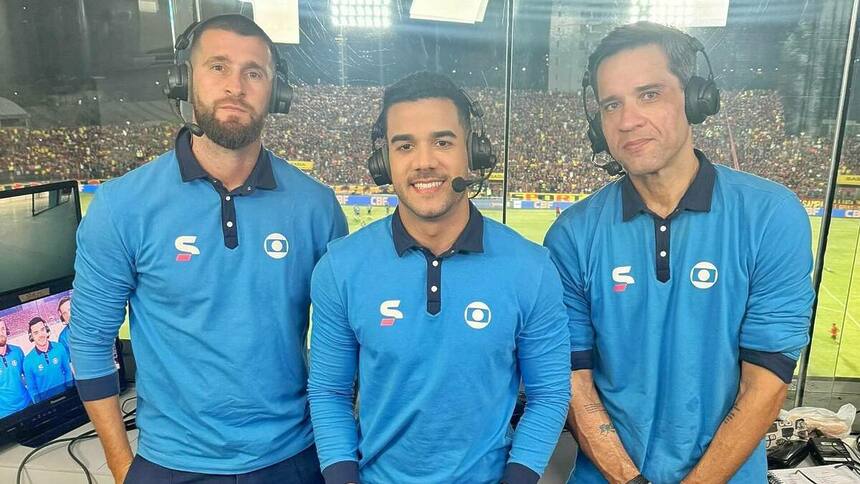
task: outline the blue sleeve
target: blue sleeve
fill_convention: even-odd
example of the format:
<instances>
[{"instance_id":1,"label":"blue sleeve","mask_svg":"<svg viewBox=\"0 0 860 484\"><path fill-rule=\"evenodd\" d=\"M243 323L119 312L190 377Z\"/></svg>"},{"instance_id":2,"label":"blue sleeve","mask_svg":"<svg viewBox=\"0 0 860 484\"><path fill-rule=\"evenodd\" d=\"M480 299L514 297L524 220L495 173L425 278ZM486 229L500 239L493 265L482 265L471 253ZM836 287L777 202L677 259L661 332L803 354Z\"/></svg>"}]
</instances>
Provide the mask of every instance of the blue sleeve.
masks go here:
<instances>
[{"instance_id":1,"label":"blue sleeve","mask_svg":"<svg viewBox=\"0 0 860 484\"><path fill-rule=\"evenodd\" d=\"M533 305L524 312L525 318L522 328L517 336L517 356L526 395L526 403L523 415L517 426L513 439L507 473L509 483L535 482L546 466L558 441L568 410L570 398L570 369L568 359L570 349L568 341L567 322L563 300L563 289L557 272L547 253L541 268L541 276ZM529 474L525 472L515 473L513 464L519 464L533 471L533 480L527 479ZM521 474L521 478L510 477Z\"/></svg>"},{"instance_id":2,"label":"blue sleeve","mask_svg":"<svg viewBox=\"0 0 860 484\"><path fill-rule=\"evenodd\" d=\"M593 367L593 349L595 333L591 320L591 309L585 286L583 269L581 268L575 238L569 226L568 218L561 218L550 227L543 244L549 249L551 257L558 271L564 291L564 304L566 309L570 342L570 370L589 369Z\"/></svg>"},{"instance_id":3,"label":"blue sleeve","mask_svg":"<svg viewBox=\"0 0 860 484\"><path fill-rule=\"evenodd\" d=\"M41 394L36 376L32 370L30 361L25 356L24 361L24 375L28 393L29 393L31 401L35 403L41 401ZM34 348L31 352L36 350Z\"/></svg>"},{"instance_id":4,"label":"blue sleeve","mask_svg":"<svg viewBox=\"0 0 860 484\"><path fill-rule=\"evenodd\" d=\"M69 341L77 379L77 385L81 399L85 401L105 398L119 393L119 383L113 356L114 342L120 326L124 320L127 302L136 282L133 254L122 234L112 210L109 183L101 186L93 200L78 230L75 269L74 291L71 308L73 324L69 325Z\"/></svg>"},{"instance_id":5,"label":"blue sleeve","mask_svg":"<svg viewBox=\"0 0 860 484\"><path fill-rule=\"evenodd\" d=\"M66 387L70 388L74 386L74 378L73 373L70 362L70 358L69 354L67 350L61 343L56 346L61 354L61 367L64 374L64 382Z\"/></svg>"},{"instance_id":6,"label":"blue sleeve","mask_svg":"<svg viewBox=\"0 0 860 484\"><path fill-rule=\"evenodd\" d=\"M329 239L330 241L348 235L348 223L344 213L335 195L332 192L331 199L333 204L332 227Z\"/></svg>"},{"instance_id":7,"label":"blue sleeve","mask_svg":"<svg viewBox=\"0 0 860 484\"><path fill-rule=\"evenodd\" d=\"M746 311L740 330L740 359L771 370L787 383L791 380L799 353L807 345L812 304L814 296L810 276L812 265L810 221L804 208L794 196L779 205L769 219L762 234L751 277L750 290Z\"/></svg>"},{"instance_id":8,"label":"blue sleeve","mask_svg":"<svg viewBox=\"0 0 860 484\"><path fill-rule=\"evenodd\" d=\"M326 254L317 265L311 278L311 294L313 309L310 367L308 390L312 422L321 468L328 484L351 482L358 482L357 452L358 442L357 427L353 411L354 386L358 355L358 343L348 320L348 313L334 276L330 254Z\"/></svg>"}]
</instances>

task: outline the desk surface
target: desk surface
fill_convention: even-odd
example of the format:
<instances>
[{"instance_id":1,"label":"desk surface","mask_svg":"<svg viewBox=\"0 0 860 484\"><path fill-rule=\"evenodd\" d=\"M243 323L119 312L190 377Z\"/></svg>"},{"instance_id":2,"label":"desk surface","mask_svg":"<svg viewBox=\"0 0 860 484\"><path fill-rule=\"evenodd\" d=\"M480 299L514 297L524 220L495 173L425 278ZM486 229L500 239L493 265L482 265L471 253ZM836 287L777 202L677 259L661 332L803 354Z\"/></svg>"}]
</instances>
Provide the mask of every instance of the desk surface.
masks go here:
<instances>
[{"instance_id":1,"label":"desk surface","mask_svg":"<svg viewBox=\"0 0 860 484\"><path fill-rule=\"evenodd\" d=\"M78 484L87 482L82 469L72 460L67 451L68 442L63 442L41 450L29 460L22 475L22 484ZM103 450L98 438L94 438L75 443L75 454L88 468L96 483L113 484L114 481L107 466ZM32 448L15 444L0 449L0 482L14 484L19 465ZM89 423L71 431L59 438L72 438L93 428L92 423ZM128 432L132 450L136 451L138 430ZM132 387L120 396L120 403L135 395ZM126 410L133 408L133 403L126 404Z\"/></svg>"}]
</instances>

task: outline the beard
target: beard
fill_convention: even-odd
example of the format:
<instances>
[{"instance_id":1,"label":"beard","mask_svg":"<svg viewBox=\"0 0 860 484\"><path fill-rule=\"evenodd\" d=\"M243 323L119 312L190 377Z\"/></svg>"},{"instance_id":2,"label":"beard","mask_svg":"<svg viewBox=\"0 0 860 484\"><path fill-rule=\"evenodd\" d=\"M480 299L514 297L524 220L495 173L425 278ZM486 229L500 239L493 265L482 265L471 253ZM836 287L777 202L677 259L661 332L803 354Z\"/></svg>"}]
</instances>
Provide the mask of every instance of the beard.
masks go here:
<instances>
[{"instance_id":1,"label":"beard","mask_svg":"<svg viewBox=\"0 0 860 484\"><path fill-rule=\"evenodd\" d=\"M196 123L202 128L206 136L215 143L227 149L234 150L242 148L259 139L265 123L265 116L255 117L253 110L247 104L241 103L250 113L251 121L247 126L235 121L219 121L215 116L215 109L204 105L196 98L193 106Z\"/></svg>"}]
</instances>

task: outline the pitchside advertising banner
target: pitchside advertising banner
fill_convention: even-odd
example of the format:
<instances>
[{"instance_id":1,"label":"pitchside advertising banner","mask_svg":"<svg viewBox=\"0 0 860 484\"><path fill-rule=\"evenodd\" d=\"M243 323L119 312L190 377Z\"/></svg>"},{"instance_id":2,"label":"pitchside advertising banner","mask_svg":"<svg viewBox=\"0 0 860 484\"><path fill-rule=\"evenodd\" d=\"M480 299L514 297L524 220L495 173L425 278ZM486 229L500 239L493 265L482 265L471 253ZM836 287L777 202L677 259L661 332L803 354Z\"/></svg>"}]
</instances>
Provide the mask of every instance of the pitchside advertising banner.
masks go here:
<instances>
[{"instance_id":1,"label":"pitchside advertising banner","mask_svg":"<svg viewBox=\"0 0 860 484\"><path fill-rule=\"evenodd\" d=\"M562 210L587 197L589 194L520 192L510 192L507 204L508 208L517 209L536 209L553 210L557 208ZM396 195L378 194L350 194L340 193L336 195L340 204L347 205L390 207L395 207L398 202ZM844 199L835 199L832 217L860 219L860 200ZM502 197L482 197L472 200L479 209L502 209ZM801 200L809 216L821 216L823 212L823 201L814 199L803 199ZM81 185L81 191L87 193L94 193L100 184L91 182Z\"/></svg>"}]
</instances>

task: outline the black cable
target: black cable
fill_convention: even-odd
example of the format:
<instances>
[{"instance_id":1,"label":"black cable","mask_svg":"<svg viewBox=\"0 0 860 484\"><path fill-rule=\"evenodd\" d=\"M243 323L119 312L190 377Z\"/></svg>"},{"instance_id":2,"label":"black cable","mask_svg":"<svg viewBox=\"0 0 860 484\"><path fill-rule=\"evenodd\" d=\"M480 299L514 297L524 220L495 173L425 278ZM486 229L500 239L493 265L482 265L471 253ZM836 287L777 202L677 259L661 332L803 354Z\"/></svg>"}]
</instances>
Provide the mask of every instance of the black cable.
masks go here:
<instances>
[{"instance_id":1,"label":"black cable","mask_svg":"<svg viewBox=\"0 0 860 484\"><path fill-rule=\"evenodd\" d=\"M83 471L87 479L88 484L93 484L92 476L89 470L83 462L74 454L73 449L74 444L80 441L96 437L95 435L90 435L82 434L72 439L69 443L67 447L67 452L72 459L79 465Z\"/></svg>"},{"instance_id":2,"label":"black cable","mask_svg":"<svg viewBox=\"0 0 860 484\"><path fill-rule=\"evenodd\" d=\"M84 433L84 434L71 438L56 439L43 444L30 451L25 457L20 464L17 472L16 483L20 484L24 468L27 462L38 452L50 446L65 442L70 442L84 435L95 436L95 431L94 429Z\"/></svg>"},{"instance_id":3,"label":"black cable","mask_svg":"<svg viewBox=\"0 0 860 484\"><path fill-rule=\"evenodd\" d=\"M92 476L85 464L74 454L73 448L75 443L97 437L95 429L92 429L74 437L57 439L47 442L35 448L28 453L19 465L16 478L16 484L21 484L22 475L26 464L35 454L44 449L53 445L68 442L67 452L76 463L84 472L87 478L88 484L93 484ZM126 431L137 429L135 416L136 408L129 411L123 410L126 404L131 401L136 399L136 397L131 397L122 402L121 409L123 412L123 421Z\"/></svg>"}]
</instances>

